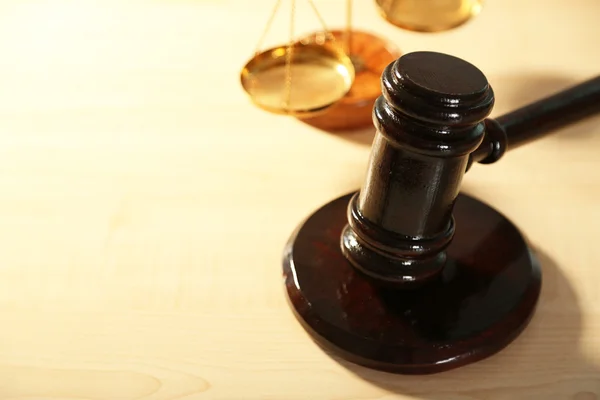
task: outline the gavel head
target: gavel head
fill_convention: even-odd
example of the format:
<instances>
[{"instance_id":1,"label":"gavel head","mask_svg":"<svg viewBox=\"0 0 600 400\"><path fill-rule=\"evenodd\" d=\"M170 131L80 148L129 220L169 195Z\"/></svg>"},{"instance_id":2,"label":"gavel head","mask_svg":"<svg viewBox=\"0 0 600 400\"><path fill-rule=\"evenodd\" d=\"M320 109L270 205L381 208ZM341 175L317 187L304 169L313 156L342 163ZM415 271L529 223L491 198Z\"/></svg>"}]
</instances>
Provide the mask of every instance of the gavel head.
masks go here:
<instances>
[{"instance_id":1,"label":"gavel head","mask_svg":"<svg viewBox=\"0 0 600 400\"><path fill-rule=\"evenodd\" d=\"M342 252L355 268L383 285L405 287L418 286L435 278L443 267L446 259L445 250L454 235L453 206L459 192L461 181L469 162L469 155L481 144L484 134L484 120L491 112L494 102L493 91L483 73L470 63L449 55L431 52L417 52L407 54L388 66L382 76L382 94L375 104L373 118L377 132L374 140L366 178L360 191L351 199L348 209L348 224L343 231L341 240Z\"/></svg>"}]
</instances>

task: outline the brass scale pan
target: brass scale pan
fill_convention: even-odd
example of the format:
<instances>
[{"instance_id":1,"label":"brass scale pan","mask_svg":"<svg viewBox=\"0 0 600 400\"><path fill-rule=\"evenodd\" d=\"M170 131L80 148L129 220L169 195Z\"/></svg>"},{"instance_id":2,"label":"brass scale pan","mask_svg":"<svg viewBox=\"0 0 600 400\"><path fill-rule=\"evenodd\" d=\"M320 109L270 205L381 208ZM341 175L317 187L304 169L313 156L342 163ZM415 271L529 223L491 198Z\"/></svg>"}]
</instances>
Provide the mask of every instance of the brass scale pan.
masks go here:
<instances>
[{"instance_id":1,"label":"brass scale pan","mask_svg":"<svg viewBox=\"0 0 600 400\"><path fill-rule=\"evenodd\" d=\"M303 39L290 45L275 47L256 54L243 68L241 74L241 84L251 99L258 107L273 113L291 115L298 117L314 116L325 110L343 98L350 91L355 77L355 71L350 57L330 39L321 43L308 39Z\"/></svg>"},{"instance_id":2,"label":"brass scale pan","mask_svg":"<svg viewBox=\"0 0 600 400\"><path fill-rule=\"evenodd\" d=\"M241 70L241 83L243 88L258 107L273 113L290 115L301 118L317 115L342 99L350 90L355 78L355 69L349 56L337 42L334 36L328 31L322 18L312 0L308 2L320 20L326 35L316 35L293 41L295 0L291 0L292 13L290 41L285 45L272 48L255 54ZM260 43L270 26L281 2L277 1ZM347 1L347 31L350 32L351 0Z\"/></svg>"}]
</instances>

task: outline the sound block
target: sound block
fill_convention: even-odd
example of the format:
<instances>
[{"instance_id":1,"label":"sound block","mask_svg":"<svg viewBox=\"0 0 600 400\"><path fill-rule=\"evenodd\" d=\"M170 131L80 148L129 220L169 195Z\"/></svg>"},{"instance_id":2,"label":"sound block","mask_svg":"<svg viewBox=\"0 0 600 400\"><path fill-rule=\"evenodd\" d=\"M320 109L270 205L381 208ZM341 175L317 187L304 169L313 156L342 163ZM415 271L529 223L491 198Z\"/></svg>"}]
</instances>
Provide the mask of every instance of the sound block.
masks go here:
<instances>
[{"instance_id":1,"label":"sound block","mask_svg":"<svg viewBox=\"0 0 600 400\"><path fill-rule=\"evenodd\" d=\"M326 204L307 219L292 236L285 250L283 270L289 302L297 318L318 344L351 362L375 369L404 374L428 374L441 372L481 360L501 350L521 333L533 315L541 289L541 273L539 265L522 235L508 219L482 202L464 194L458 196L454 209L456 229L454 238L447 250L447 263L436 280L420 288L409 290L384 288L376 284L353 267L343 256L341 250L341 231L347 223L347 207L352 193Z\"/></svg>"}]
</instances>

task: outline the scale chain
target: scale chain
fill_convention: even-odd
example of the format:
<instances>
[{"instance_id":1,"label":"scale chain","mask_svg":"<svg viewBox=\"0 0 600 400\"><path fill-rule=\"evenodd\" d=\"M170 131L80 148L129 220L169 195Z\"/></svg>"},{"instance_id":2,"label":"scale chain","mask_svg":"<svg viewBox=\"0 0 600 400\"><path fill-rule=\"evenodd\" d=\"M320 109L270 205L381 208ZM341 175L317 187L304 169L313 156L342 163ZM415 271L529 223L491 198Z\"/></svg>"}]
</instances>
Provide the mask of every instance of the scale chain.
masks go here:
<instances>
[{"instance_id":1,"label":"scale chain","mask_svg":"<svg viewBox=\"0 0 600 400\"><path fill-rule=\"evenodd\" d=\"M292 83L292 61L295 42L294 44L295 21L296 7L295 0L291 0L290 36L289 43L286 50L285 81L285 93L284 108L289 112L291 99ZM352 4L351 0L347 0L346 34L344 40L346 49L342 48L337 42L334 35L329 31L325 22L322 16L315 5L313 0L307 0L319 20L325 35L331 40L337 49L348 56L350 56L351 30L351 10ZM267 34L271 27L275 16L281 4L281 0L277 0L256 47L255 54L259 54Z\"/></svg>"}]
</instances>

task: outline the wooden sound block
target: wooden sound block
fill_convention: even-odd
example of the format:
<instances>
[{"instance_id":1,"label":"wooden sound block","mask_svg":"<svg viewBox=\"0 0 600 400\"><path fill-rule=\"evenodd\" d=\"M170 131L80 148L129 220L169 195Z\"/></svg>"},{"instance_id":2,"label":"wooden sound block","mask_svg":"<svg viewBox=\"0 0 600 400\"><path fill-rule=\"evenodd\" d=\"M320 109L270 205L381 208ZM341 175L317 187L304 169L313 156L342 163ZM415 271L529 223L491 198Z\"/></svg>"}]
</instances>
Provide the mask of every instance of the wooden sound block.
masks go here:
<instances>
[{"instance_id":1,"label":"wooden sound block","mask_svg":"<svg viewBox=\"0 0 600 400\"><path fill-rule=\"evenodd\" d=\"M284 274L288 297L297 318L317 343L352 362L376 369L405 374L424 374L441 372L483 359L503 349L525 328L533 314L541 289L541 272L537 261L520 233L508 219L482 202L463 194L458 196L454 209L456 228L454 239L447 249L447 261L438 279L420 288L409 290L385 289L375 284L355 269L342 254L340 240L342 230L347 223L347 204L353 193L328 203L307 219L292 236L285 251Z\"/></svg>"},{"instance_id":2,"label":"wooden sound block","mask_svg":"<svg viewBox=\"0 0 600 400\"><path fill-rule=\"evenodd\" d=\"M372 112L375 100L381 95L380 83L382 73L387 66L401 55L400 51L392 44L380 38L369 33L358 31L350 32L351 38L350 55L355 68L355 79L349 93L341 100L325 111L313 117L299 119L304 122L320 129L329 131L350 130L372 126ZM323 41L324 33L317 33L301 40L305 42ZM330 32L339 44L343 45L345 32L337 30Z\"/></svg>"}]
</instances>

